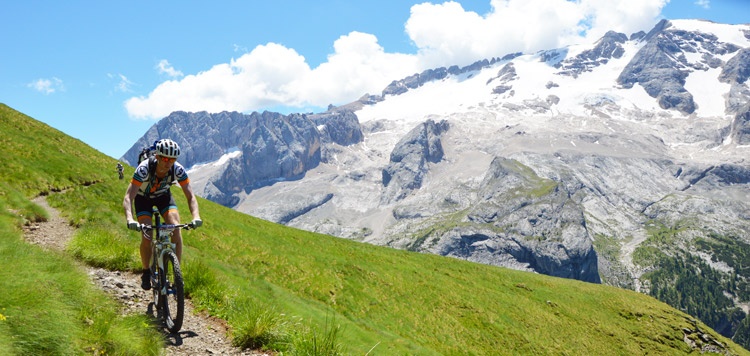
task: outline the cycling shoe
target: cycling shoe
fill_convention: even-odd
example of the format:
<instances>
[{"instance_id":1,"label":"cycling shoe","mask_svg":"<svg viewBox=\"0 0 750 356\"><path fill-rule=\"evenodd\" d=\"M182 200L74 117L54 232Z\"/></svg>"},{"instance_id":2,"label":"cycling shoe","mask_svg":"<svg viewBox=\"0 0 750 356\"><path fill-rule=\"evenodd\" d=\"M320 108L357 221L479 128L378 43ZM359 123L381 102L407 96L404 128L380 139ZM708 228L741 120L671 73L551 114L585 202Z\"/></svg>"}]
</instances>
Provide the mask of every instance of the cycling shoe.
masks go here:
<instances>
[{"instance_id":1,"label":"cycling shoe","mask_svg":"<svg viewBox=\"0 0 750 356\"><path fill-rule=\"evenodd\" d=\"M141 277L141 285L142 289L146 290L150 290L151 288L151 282L150 271L146 270L147 271L144 271Z\"/></svg>"}]
</instances>

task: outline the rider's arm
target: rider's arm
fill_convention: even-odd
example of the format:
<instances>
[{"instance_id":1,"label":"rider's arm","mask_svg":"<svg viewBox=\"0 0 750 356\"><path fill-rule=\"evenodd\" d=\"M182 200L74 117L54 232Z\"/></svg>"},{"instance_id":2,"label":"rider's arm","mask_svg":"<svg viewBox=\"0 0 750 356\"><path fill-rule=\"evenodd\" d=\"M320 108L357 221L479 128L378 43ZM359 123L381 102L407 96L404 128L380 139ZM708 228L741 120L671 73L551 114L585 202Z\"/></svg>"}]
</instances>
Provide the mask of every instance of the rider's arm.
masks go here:
<instances>
[{"instance_id":1,"label":"rider's arm","mask_svg":"<svg viewBox=\"0 0 750 356\"><path fill-rule=\"evenodd\" d=\"M190 212L191 212L193 220L201 220L199 210L197 199L189 182L186 184L181 186L187 200Z\"/></svg>"},{"instance_id":2,"label":"rider's arm","mask_svg":"<svg viewBox=\"0 0 750 356\"><path fill-rule=\"evenodd\" d=\"M123 202L123 207L126 217L126 221L131 222L129 221L134 221L132 211L132 202L138 192L139 187L131 183L130 183L124 197Z\"/></svg>"}]
</instances>

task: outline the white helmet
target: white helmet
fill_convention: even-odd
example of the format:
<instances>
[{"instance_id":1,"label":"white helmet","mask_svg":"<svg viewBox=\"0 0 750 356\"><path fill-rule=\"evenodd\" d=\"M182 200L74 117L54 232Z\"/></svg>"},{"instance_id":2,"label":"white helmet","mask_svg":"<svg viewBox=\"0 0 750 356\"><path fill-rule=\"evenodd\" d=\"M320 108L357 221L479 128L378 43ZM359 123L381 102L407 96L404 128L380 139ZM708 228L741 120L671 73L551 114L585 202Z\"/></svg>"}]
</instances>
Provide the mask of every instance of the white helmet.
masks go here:
<instances>
[{"instance_id":1,"label":"white helmet","mask_svg":"<svg viewBox=\"0 0 750 356\"><path fill-rule=\"evenodd\" d=\"M156 154L160 155L165 157L176 158L180 155L180 148L178 144L170 139L161 139L156 144Z\"/></svg>"}]
</instances>

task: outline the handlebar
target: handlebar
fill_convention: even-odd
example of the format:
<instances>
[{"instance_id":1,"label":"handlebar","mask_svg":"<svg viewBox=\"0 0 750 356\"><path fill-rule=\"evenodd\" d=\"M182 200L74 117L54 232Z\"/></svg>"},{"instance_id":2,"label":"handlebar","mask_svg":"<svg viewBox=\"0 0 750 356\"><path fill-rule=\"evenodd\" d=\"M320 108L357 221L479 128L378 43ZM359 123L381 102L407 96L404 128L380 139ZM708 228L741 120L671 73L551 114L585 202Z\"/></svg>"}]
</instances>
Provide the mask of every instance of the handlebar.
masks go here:
<instances>
[{"instance_id":1,"label":"handlebar","mask_svg":"<svg viewBox=\"0 0 750 356\"><path fill-rule=\"evenodd\" d=\"M144 224L140 224L140 230L142 231L159 229L157 230L173 230L178 228L182 228L186 230L190 230L196 228L194 224L190 223L186 224L164 224L157 226L148 225Z\"/></svg>"}]
</instances>

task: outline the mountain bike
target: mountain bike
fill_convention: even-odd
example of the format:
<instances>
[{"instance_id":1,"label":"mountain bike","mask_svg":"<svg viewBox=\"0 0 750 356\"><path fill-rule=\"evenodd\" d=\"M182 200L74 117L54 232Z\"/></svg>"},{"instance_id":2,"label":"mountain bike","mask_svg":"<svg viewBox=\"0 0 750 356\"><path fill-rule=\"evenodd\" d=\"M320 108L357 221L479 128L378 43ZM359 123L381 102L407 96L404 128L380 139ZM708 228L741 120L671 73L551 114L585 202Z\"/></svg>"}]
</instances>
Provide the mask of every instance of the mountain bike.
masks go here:
<instances>
[{"instance_id":1,"label":"mountain bike","mask_svg":"<svg viewBox=\"0 0 750 356\"><path fill-rule=\"evenodd\" d=\"M171 242L171 235L175 229L182 228L188 230L195 227L191 224L162 224L159 211L155 207L152 212L154 225L141 225L142 231L152 231L152 255L150 265L151 282L153 294L153 305L156 309L157 319L161 319L165 328L171 333L176 333L182 328L184 309L184 283L179 261L175 252L175 244Z\"/></svg>"}]
</instances>

